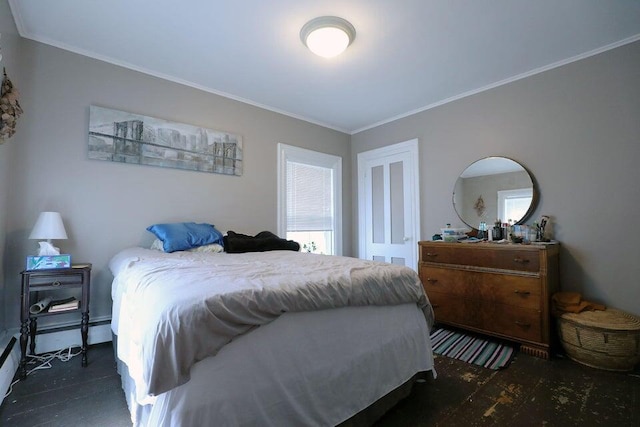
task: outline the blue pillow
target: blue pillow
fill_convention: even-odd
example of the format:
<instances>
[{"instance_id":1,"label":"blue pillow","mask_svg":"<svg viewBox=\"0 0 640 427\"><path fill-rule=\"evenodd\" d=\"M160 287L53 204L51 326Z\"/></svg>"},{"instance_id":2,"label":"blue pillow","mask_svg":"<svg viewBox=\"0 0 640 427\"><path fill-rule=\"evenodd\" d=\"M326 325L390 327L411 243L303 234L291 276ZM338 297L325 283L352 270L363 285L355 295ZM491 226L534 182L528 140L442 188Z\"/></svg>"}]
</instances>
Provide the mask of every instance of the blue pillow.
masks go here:
<instances>
[{"instance_id":1,"label":"blue pillow","mask_svg":"<svg viewBox=\"0 0 640 427\"><path fill-rule=\"evenodd\" d=\"M151 232L159 239L163 242L163 251L168 252L187 250L192 248L216 243L217 244L223 245L223 236L213 225L204 223L198 224L191 222L186 222L182 223L154 224L146 229Z\"/></svg>"}]
</instances>

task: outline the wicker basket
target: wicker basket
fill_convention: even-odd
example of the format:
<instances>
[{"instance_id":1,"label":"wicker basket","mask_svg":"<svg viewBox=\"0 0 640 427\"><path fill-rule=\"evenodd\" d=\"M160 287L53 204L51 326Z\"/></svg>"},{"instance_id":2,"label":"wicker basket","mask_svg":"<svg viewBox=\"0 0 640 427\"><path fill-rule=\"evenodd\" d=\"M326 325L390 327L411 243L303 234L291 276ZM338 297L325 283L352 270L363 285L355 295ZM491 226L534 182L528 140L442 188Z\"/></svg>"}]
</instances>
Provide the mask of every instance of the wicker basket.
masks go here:
<instances>
[{"instance_id":1,"label":"wicker basket","mask_svg":"<svg viewBox=\"0 0 640 427\"><path fill-rule=\"evenodd\" d=\"M569 358L582 364L596 368L614 371L631 371L640 361L640 318L616 309L609 309L602 311L588 311L580 313L566 313L561 315L558 322L558 329L561 342Z\"/></svg>"}]
</instances>

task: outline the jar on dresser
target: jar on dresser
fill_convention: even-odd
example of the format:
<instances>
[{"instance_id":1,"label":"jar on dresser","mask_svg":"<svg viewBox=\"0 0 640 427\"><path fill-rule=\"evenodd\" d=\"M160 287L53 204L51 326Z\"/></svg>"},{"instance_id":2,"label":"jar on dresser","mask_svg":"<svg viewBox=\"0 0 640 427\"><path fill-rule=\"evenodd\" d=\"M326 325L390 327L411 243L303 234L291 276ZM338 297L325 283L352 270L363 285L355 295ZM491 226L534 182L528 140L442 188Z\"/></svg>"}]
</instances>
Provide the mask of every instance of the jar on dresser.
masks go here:
<instances>
[{"instance_id":1,"label":"jar on dresser","mask_svg":"<svg viewBox=\"0 0 640 427\"><path fill-rule=\"evenodd\" d=\"M559 290L558 273L559 243L533 244L463 243L457 242L420 241L419 246L419 274L426 292L434 309L436 322L521 343L520 351L546 359L550 356L552 337L550 306L551 295Z\"/></svg>"}]
</instances>

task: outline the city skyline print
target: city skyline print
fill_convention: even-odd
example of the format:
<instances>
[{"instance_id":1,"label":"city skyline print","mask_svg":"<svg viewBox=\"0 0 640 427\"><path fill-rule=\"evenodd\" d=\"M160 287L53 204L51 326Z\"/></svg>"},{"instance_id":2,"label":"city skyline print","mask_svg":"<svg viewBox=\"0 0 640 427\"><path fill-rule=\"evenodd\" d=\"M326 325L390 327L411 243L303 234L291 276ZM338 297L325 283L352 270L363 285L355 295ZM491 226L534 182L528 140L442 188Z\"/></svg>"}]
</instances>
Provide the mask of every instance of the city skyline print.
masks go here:
<instances>
[{"instance_id":1,"label":"city skyline print","mask_svg":"<svg viewBox=\"0 0 640 427\"><path fill-rule=\"evenodd\" d=\"M213 173L240 176L243 170L242 136L197 126L171 121L90 105L88 153L89 159L174 168Z\"/></svg>"}]
</instances>

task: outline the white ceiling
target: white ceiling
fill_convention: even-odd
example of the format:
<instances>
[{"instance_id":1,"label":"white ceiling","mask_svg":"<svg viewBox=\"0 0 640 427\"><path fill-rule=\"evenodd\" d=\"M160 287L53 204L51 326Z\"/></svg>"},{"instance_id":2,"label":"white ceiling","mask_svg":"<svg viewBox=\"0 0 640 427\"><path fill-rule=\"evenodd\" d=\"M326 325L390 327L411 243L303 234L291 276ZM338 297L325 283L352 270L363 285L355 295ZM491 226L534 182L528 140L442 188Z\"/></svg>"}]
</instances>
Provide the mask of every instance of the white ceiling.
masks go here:
<instances>
[{"instance_id":1,"label":"white ceiling","mask_svg":"<svg viewBox=\"0 0 640 427\"><path fill-rule=\"evenodd\" d=\"M8 0L19 32L24 37L269 109L348 133L354 133L471 94L640 39L640 0L630 0L246 0ZM356 28L356 39L343 55L332 59L317 57L305 48L299 38L299 30L309 19L324 15L337 15L350 21Z\"/></svg>"}]
</instances>

